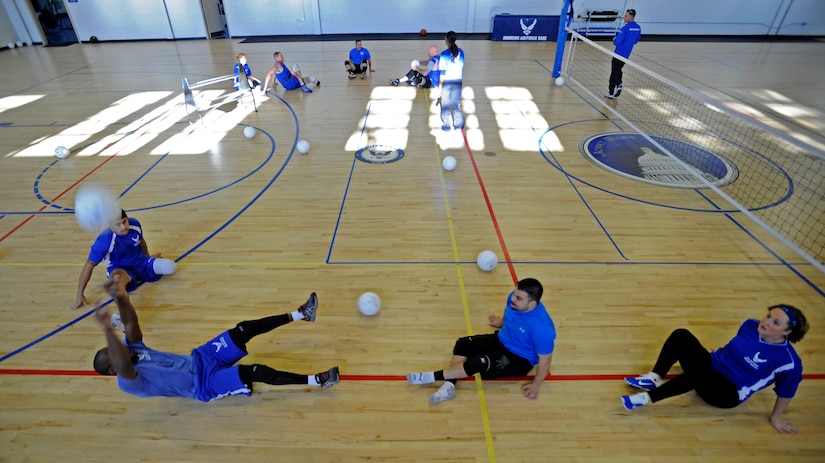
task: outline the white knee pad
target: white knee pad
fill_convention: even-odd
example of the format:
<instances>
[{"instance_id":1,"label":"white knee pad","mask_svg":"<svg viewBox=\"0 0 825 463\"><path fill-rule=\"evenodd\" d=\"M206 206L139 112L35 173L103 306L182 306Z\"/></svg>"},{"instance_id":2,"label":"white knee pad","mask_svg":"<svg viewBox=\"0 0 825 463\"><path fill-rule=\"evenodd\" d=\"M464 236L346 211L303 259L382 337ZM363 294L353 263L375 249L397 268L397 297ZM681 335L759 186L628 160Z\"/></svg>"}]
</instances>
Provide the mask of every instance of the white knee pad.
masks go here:
<instances>
[{"instance_id":1,"label":"white knee pad","mask_svg":"<svg viewBox=\"0 0 825 463\"><path fill-rule=\"evenodd\" d=\"M173 261L168 259L162 258L156 258L153 262L153 269L157 274L162 275L170 275L175 273L177 269L177 264Z\"/></svg>"}]
</instances>

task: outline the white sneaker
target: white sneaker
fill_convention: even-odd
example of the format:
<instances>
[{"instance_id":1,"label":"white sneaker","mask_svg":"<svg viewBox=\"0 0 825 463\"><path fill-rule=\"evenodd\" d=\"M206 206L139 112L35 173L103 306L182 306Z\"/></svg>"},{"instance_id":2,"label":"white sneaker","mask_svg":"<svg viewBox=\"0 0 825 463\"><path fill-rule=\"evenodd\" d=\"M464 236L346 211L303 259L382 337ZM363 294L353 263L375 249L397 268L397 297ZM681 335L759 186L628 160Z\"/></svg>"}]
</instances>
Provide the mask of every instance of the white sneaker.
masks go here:
<instances>
[{"instance_id":1,"label":"white sneaker","mask_svg":"<svg viewBox=\"0 0 825 463\"><path fill-rule=\"evenodd\" d=\"M121 332L125 334L125 326L122 321L121 317L118 313L114 313L111 315L110 324L111 328L120 330Z\"/></svg>"},{"instance_id":2,"label":"white sneaker","mask_svg":"<svg viewBox=\"0 0 825 463\"><path fill-rule=\"evenodd\" d=\"M439 389L436 393L432 394L429 399L429 402L434 405L448 400L454 399L457 395L456 389L455 385L451 382L445 382Z\"/></svg>"}]
</instances>

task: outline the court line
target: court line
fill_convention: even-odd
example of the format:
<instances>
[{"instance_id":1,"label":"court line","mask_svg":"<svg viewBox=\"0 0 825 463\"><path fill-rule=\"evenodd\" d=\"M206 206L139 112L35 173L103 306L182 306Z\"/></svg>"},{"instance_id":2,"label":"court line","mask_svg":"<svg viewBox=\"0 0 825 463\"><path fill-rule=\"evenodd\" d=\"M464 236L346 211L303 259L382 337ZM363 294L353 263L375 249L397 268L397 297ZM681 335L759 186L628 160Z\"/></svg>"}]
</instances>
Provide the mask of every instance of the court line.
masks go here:
<instances>
[{"instance_id":1,"label":"court line","mask_svg":"<svg viewBox=\"0 0 825 463\"><path fill-rule=\"evenodd\" d=\"M485 186L473 153L466 136L466 132L462 129L462 136L464 140L465 147L474 171L486 205L500 244L506 262L511 276L513 280L514 285L518 283L518 279L507 247L496 216L491 203Z\"/></svg>"},{"instance_id":2,"label":"court line","mask_svg":"<svg viewBox=\"0 0 825 463\"><path fill-rule=\"evenodd\" d=\"M445 178L443 169L439 169L439 178L449 233L453 257L453 263L457 276L463 313L468 336L474 335L465 282L459 257L458 245ZM496 458L492 432L486 399L483 389L483 382L479 375L474 375L467 380L473 380L476 388L488 456L489 462L496 463ZM433 144L437 165L441 166L443 161L437 139L433 136ZM424 98L426 107L430 108L429 94L425 91ZM464 139L466 145L466 135Z\"/></svg>"},{"instance_id":3,"label":"court line","mask_svg":"<svg viewBox=\"0 0 825 463\"><path fill-rule=\"evenodd\" d=\"M328 252L326 259L326 263L331 263L331 258L339 229L341 224L344 208L347 201L349 191L353 180L357 157L353 154L352 164L347 181L333 232L330 241ZM363 148L361 140L363 140L371 110L371 100L370 100L366 109L366 113L359 137L359 145Z\"/></svg>"},{"instance_id":4,"label":"court line","mask_svg":"<svg viewBox=\"0 0 825 463\"><path fill-rule=\"evenodd\" d=\"M244 207L228 220L220 227L175 260L177 262L183 259L198 249L232 223L264 194L280 176L293 156L295 151L299 135L299 129L300 125L296 114L293 108L284 99L277 95L275 95L289 110L292 114L296 128L291 150L289 154L281 167L269 182L263 187L261 191L248 202ZM114 301L110 299L104 303L93 308L84 314L29 343L11 352L0 357L0 363L49 338L86 318L100 308L109 304ZM264 132L272 141L273 147L275 144L274 140L268 133ZM98 166L96 169L106 163L112 158L109 158ZM189 135L195 131L190 131ZM91 172L83 177L87 177Z\"/></svg>"}]
</instances>

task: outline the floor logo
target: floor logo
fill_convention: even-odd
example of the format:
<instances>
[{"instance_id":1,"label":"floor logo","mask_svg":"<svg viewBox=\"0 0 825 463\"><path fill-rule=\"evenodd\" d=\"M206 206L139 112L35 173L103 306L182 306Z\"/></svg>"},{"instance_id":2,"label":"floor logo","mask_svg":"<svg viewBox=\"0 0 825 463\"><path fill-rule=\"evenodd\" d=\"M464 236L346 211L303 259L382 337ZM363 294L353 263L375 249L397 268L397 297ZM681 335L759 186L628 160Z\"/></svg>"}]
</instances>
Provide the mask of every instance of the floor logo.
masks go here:
<instances>
[{"instance_id":1,"label":"floor logo","mask_svg":"<svg viewBox=\"0 0 825 463\"><path fill-rule=\"evenodd\" d=\"M374 164L386 164L398 161L404 157L404 151L400 149L383 145L370 145L358 150L355 154L357 159L363 162Z\"/></svg>"},{"instance_id":2,"label":"floor logo","mask_svg":"<svg viewBox=\"0 0 825 463\"><path fill-rule=\"evenodd\" d=\"M680 188L704 188L708 186L671 157L662 153L660 149L639 134L629 133L601 133L585 139L580 143L580 151L590 160L601 167L618 175L657 185ZM718 187L730 184L737 179L739 172L735 165L723 157L696 145L663 137L651 136L656 142L664 147L680 160L698 170L706 180Z\"/></svg>"}]
</instances>

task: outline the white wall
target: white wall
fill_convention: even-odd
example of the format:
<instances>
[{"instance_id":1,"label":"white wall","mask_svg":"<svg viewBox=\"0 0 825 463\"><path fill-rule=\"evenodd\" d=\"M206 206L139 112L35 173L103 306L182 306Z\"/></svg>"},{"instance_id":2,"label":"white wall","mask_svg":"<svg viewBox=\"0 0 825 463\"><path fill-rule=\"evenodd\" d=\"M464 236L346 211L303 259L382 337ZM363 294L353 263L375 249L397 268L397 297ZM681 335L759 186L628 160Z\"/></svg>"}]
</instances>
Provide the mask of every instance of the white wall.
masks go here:
<instances>
[{"instance_id":1,"label":"white wall","mask_svg":"<svg viewBox=\"0 0 825 463\"><path fill-rule=\"evenodd\" d=\"M229 31L232 36L397 33L413 33L425 28L432 32L489 33L495 14L559 15L563 0L224 0ZM576 15L588 10L622 10L634 7L644 35L792 35L825 36L825 0L573 0ZM93 35L102 40L127 40L193 38L206 38L200 0L80 0L66 4L79 40L86 41ZM25 40L17 35L8 6L25 0L0 0L0 46L8 41ZM26 24L33 18L24 18Z\"/></svg>"},{"instance_id":2,"label":"white wall","mask_svg":"<svg viewBox=\"0 0 825 463\"><path fill-rule=\"evenodd\" d=\"M28 0L0 0L0 48L10 42L15 42L19 41L26 44L39 43L43 43L42 32L39 23L36 18L32 7Z\"/></svg>"},{"instance_id":3,"label":"white wall","mask_svg":"<svg viewBox=\"0 0 825 463\"><path fill-rule=\"evenodd\" d=\"M637 9L636 21L641 25L643 35L798 35L825 36L825 0L694 0L688 1L666 0L574 0L574 7L577 15L585 11L614 10L622 11L629 8Z\"/></svg>"},{"instance_id":4,"label":"white wall","mask_svg":"<svg viewBox=\"0 0 825 463\"><path fill-rule=\"evenodd\" d=\"M64 2L79 40L87 42L92 35L102 41L113 40L130 40L207 38L201 4L198 0L80 0L76 2Z\"/></svg>"}]
</instances>

